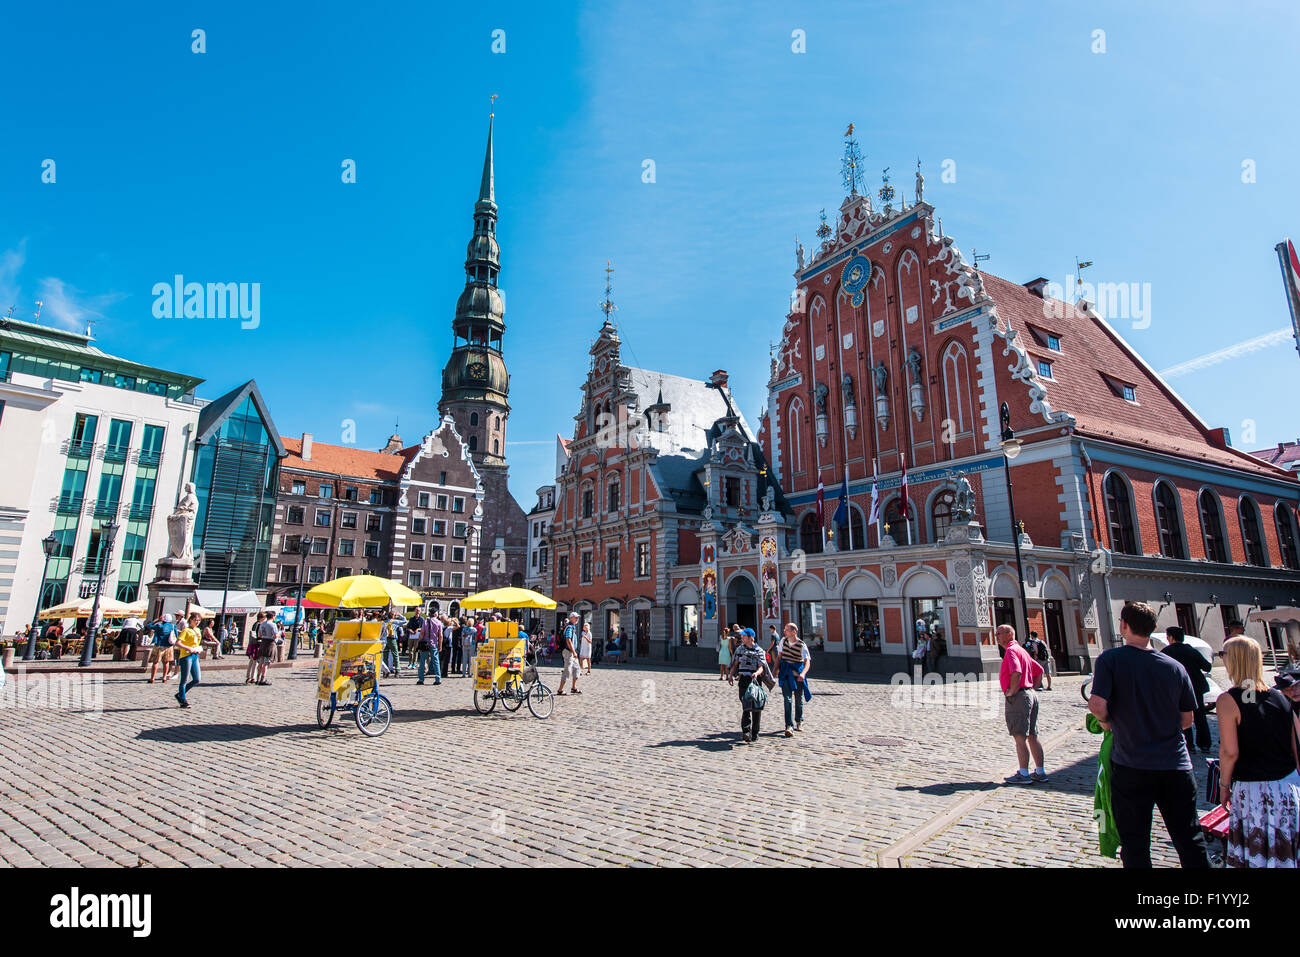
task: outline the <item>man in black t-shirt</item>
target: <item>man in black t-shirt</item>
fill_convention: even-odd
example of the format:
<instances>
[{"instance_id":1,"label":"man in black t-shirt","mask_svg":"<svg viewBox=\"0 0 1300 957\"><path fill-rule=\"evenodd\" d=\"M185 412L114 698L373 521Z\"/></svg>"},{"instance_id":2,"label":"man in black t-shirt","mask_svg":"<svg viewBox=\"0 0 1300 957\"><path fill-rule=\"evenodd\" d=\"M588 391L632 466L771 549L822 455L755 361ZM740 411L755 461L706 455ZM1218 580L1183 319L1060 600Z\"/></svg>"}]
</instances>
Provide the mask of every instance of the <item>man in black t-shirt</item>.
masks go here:
<instances>
[{"instance_id":1,"label":"man in black t-shirt","mask_svg":"<svg viewBox=\"0 0 1300 957\"><path fill-rule=\"evenodd\" d=\"M1189 676L1179 663L1150 649L1150 635L1157 619L1153 610L1146 603L1126 603L1121 614L1121 632L1126 644L1106 651L1096 661L1089 710L1113 736L1111 787L1113 821L1120 838L1124 868L1150 868L1150 834L1153 809L1158 806L1183 868L1208 868L1208 860L1196 808L1196 784L1182 730L1192 726L1196 700Z\"/></svg>"}]
</instances>

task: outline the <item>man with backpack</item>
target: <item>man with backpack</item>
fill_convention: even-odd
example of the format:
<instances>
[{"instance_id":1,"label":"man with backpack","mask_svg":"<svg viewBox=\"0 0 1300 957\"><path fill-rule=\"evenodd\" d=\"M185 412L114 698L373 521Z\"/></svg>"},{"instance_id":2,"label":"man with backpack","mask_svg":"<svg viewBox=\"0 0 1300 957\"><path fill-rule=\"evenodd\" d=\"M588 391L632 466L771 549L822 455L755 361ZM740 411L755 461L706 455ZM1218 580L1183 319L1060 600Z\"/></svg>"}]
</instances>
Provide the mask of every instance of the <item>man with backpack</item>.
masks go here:
<instances>
[{"instance_id":1,"label":"man with backpack","mask_svg":"<svg viewBox=\"0 0 1300 957\"><path fill-rule=\"evenodd\" d=\"M154 684L159 661L163 664L163 682L167 682L174 659L173 646L175 642L176 634L174 626L165 615L155 621L152 626L153 644L150 653L149 661L152 667L148 682Z\"/></svg>"},{"instance_id":2,"label":"man with backpack","mask_svg":"<svg viewBox=\"0 0 1300 957\"><path fill-rule=\"evenodd\" d=\"M1051 669L1051 652L1047 644L1039 637L1037 632L1031 630L1029 641L1023 646L1033 659L1041 666L1043 673L1040 683L1035 690L1052 690Z\"/></svg>"}]
</instances>

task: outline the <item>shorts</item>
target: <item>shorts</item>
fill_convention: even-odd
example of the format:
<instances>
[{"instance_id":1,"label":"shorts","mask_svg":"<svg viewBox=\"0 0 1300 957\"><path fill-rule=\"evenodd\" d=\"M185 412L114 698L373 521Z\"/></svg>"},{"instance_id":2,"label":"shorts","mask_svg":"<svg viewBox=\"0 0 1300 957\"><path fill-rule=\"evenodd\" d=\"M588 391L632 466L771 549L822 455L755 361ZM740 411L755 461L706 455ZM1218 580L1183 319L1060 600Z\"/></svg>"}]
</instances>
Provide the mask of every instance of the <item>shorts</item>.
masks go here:
<instances>
[{"instance_id":1,"label":"shorts","mask_svg":"<svg viewBox=\"0 0 1300 957\"><path fill-rule=\"evenodd\" d=\"M263 654L259 653L256 659L257 663L270 663L273 659L273 654Z\"/></svg>"},{"instance_id":2,"label":"shorts","mask_svg":"<svg viewBox=\"0 0 1300 957\"><path fill-rule=\"evenodd\" d=\"M579 676L579 660L577 655L566 648L563 651L563 663L561 671L562 678L570 676L575 679Z\"/></svg>"},{"instance_id":3,"label":"shorts","mask_svg":"<svg viewBox=\"0 0 1300 957\"><path fill-rule=\"evenodd\" d=\"M1013 736L1022 736L1037 735L1038 731L1039 699L1037 693L1031 690L1024 689L1007 698L1005 704L1005 719L1008 733Z\"/></svg>"},{"instance_id":4,"label":"shorts","mask_svg":"<svg viewBox=\"0 0 1300 957\"><path fill-rule=\"evenodd\" d=\"M174 656L172 647L151 646L149 661L150 663L163 662L170 662L174 660Z\"/></svg>"}]
</instances>

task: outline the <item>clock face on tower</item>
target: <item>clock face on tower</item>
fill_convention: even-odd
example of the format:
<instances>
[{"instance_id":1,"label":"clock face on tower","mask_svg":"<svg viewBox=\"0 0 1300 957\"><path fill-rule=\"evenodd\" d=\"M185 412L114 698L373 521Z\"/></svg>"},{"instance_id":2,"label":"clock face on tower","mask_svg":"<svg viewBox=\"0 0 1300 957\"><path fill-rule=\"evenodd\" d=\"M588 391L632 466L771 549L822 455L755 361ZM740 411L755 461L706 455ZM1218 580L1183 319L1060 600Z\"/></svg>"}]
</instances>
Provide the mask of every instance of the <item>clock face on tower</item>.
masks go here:
<instances>
[{"instance_id":1,"label":"clock face on tower","mask_svg":"<svg viewBox=\"0 0 1300 957\"><path fill-rule=\"evenodd\" d=\"M468 373L472 378L479 379L486 379L487 375L487 366L481 362L473 362L468 367Z\"/></svg>"}]
</instances>

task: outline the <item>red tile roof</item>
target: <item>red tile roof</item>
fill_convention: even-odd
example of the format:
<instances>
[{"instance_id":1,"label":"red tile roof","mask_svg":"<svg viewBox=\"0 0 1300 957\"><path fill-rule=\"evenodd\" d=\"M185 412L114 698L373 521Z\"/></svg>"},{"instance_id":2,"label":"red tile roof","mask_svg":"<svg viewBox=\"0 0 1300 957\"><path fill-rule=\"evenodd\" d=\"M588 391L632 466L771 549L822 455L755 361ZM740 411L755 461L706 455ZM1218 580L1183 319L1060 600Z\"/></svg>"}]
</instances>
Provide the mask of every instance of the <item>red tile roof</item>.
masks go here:
<instances>
[{"instance_id":1,"label":"red tile roof","mask_svg":"<svg viewBox=\"0 0 1300 957\"><path fill-rule=\"evenodd\" d=\"M1245 452L1215 442L1212 431L1107 323L1066 302L1038 296L1021 285L982 271L983 286L994 300L999 316L1019 333L1015 341L1029 354L1036 375L1038 358L1052 362L1052 379L1038 379L1053 410L1064 412L1075 418L1077 434L1170 453L1222 466L1240 468L1269 477L1294 479L1294 474L1263 462ZM1056 352L1039 343L1030 326L1061 336L1061 352ZM1135 388L1136 402L1129 402L1115 389L1127 384ZM1002 359L1000 341L994 340L994 358Z\"/></svg>"},{"instance_id":2,"label":"red tile roof","mask_svg":"<svg viewBox=\"0 0 1300 957\"><path fill-rule=\"evenodd\" d=\"M1272 447L1251 453L1255 457L1275 465L1281 466L1300 461L1300 439L1296 442L1284 442Z\"/></svg>"},{"instance_id":3,"label":"red tile roof","mask_svg":"<svg viewBox=\"0 0 1300 957\"><path fill-rule=\"evenodd\" d=\"M382 482L396 482L405 463L403 455L369 451L348 446L339 446L313 441L310 461L306 462L301 458L302 442L300 438L281 437L288 454L281 464L282 469L302 469Z\"/></svg>"}]
</instances>

